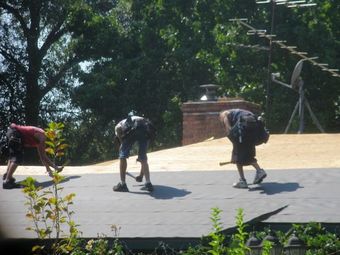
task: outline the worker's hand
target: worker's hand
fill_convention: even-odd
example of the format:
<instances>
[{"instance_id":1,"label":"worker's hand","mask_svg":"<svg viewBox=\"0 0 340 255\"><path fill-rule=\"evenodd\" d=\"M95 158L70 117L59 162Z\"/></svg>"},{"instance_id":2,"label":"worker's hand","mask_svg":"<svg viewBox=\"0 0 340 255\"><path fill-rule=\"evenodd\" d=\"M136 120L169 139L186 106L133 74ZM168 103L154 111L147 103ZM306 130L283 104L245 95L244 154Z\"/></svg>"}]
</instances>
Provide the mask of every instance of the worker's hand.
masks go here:
<instances>
[{"instance_id":1,"label":"worker's hand","mask_svg":"<svg viewBox=\"0 0 340 255\"><path fill-rule=\"evenodd\" d=\"M51 169L47 169L48 174L52 179L53 177L53 171Z\"/></svg>"},{"instance_id":2,"label":"worker's hand","mask_svg":"<svg viewBox=\"0 0 340 255\"><path fill-rule=\"evenodd\" d=\"M140 175L135 177L136 182L142 182L143 178L143 175Z\"/></svg>"},{"instance_id":3,"label":"worker's hand","mask_svg":"<svg viewBox=\"0 0 340 255\"><path fill-rule=\"evenodd\" d=\"M118 136L115 136L113 142L114 150L117 150L118 151L120 147L121 143L121 142Z\"/></svg>"}]
</instances>

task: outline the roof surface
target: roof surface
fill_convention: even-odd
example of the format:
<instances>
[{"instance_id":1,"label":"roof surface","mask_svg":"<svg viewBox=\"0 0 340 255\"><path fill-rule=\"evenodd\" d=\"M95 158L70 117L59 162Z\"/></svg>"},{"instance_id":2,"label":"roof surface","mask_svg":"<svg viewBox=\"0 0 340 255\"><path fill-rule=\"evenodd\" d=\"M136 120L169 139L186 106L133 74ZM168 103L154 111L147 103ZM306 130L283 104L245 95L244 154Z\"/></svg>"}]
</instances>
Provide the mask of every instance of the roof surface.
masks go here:
<instances>
[{"instance_id":1,"label":"roof surface","mask_svg":"<svg viewBox=\"0 0 340 255\"><path fill-rule=\"evenodd\" d=\"M244 209L245 221L249 221L260 216L273 213L270 217L261 220L265 222L307 222L314 221L330 223L340 222L340 169L339 158L336 154L340 141L340 134L322 134L318 135L273 135L270 139L269 143L258 147L257 155L260 165L266 169L268 176L261 185L253 185L244 190L232 188L232 183L239 179L234 165L219 166L219 161L226 161L230 158L231 147L226 139L218 139L181 147L149 153L149 160L151 171L151 179L156 190L150 194L139 189L142 187L131 178L126 177L130 193L113 192L112 188L119 180L118 161L104 162L96 165L79 167L66 167L63 173L66 177L62 185L64 189L62 194L77 193L71 208L75 213L73 217L85 237L96 237L102 234L127 238L198 238L209 233L213 227L210 218L212 208L217 207L222 210L221 221L226 229L234 226L238 208ZM34 233L24 229L33 224L25 216L27 211L26 200L20 189L12 190L0 190L0 222L2 232L8 237L18 238L22 237L27 238L36 237ZM20 166L15 176L19 182L29 175L34 175L38 183L46 190L50 188L52 184L43 167ZM135 161L135 157L131 157L128 162L129 172L136 174L140 166ZM248 167L245 173L249 183L253 181L255 171ZM119 232L110 231L113 224ZM7 168L1 165L1 173Z\"/></svg>"}]
</instances>

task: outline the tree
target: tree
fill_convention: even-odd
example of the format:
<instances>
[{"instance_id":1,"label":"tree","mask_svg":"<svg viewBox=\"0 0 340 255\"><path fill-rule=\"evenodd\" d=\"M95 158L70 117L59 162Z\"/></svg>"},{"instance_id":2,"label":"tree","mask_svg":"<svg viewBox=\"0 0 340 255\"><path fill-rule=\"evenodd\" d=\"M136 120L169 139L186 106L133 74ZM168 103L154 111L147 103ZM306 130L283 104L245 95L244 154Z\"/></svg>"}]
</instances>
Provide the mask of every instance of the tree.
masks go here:
<instances>
[{"instance_id":1,"label":"tree","mask_svg":"<svg viewBox=\"0 0 340 255\"><path fill-rule=\"evenodd\" d=\"M80 73L81 86L77 87L73 96L73 101L84 111L89 111L108 124L112 119L116 121L126 117L127 113L133 109L151 119L156 123L158 131L157 145L163 147L179 145L181 141L181 124L182 118L180 109L181 103L190 100L196 100L203 94L198 85L209 83L216 83L224 86L224 91L234 91L240 89L234 83L230 74L230 66L237 55L230 56L230 47L225 50L221 49L218 37L231 41L232 37L227 33L232 24L229 20L234 14L241 15L252 12L237 7L236 2L241 2L242 6L246 6L247 1L236 1L232 3L228 1L157 1L130 1L131 5L125 5L125 18L120 20L128 20L125 27L124 42L120 47L119 54L109 55L104 59L95 63L90 72ZM224 26L226 29L218 29Z\"/></svg>"},{"instance_id":2,"label":"tree","mask_svg":"<svg viewBox=\"0 0 340 255\"><path fill-rule=\"evenodd\" d=\"M19 1L0 1L0 33L1 37L0 48L1 94L10 98L1 100L5 110L9 110L13 120L19 121L24 119L24 124L37 125L42 108L42 102L47 99L56 97L59 92L65 92L73 86L67 78L71 74L72 69L83 61L93 58L99 57L112 49L112 47L105 47L110 43L114 43L118 35L115 25L115 21L109 17L108 12L112 7L111 1L99 1L71 0L59 0L53 1L35 0Z\"/></svg>"}]
</instances>

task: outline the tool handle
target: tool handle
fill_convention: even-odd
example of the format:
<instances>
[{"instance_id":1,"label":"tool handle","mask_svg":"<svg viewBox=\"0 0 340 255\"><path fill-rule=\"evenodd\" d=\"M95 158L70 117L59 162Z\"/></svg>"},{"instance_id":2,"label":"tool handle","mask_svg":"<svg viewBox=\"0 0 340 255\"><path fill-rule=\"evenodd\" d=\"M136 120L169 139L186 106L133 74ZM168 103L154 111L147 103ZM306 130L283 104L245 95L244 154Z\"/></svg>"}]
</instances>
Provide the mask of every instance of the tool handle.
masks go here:
<instances>
[{"instance_id":1,"label":"tool handle","mask_svg":"<svg viewBox=\"0 0 340 255\"><path fill-rule=\"evenodd\" d=\"M130 172L126 172L126 176L127 175L135 179L137 178L132 174Z\"/></svg>"},{"instance_id":2,"label":"tool handle","mask_svg":"<svg viewBox=\"0 0 340 255\"><path fill-rule=\"evenodd\" d=\"M232 163L230 162L232 161L228 161L224 162L220 162L219 165L222 166L228 164Z\"/></svg>"}]
</instances>

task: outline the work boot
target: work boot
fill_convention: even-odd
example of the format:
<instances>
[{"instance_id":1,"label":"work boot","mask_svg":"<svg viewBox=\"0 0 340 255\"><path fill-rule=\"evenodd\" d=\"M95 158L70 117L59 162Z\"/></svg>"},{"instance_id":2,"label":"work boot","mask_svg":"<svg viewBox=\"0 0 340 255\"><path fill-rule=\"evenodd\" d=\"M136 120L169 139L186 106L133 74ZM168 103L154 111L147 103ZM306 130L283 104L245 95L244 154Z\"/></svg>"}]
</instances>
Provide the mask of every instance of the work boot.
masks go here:
<instances>
[{"instance_id":1,"label":"work boot","mask_svg":"<svg viewBox=\"0 0 340 255\"><path fill-rule=\"evenodd\" d=\"M13 181L14 178L11 179L11 180L7 182L3 182L3 189L12 189L19 188L23 188L23 185L20 184L15 182L15 180Z\"/></svg>"},{"instance_id":2,"label":"work boot","mask_svg":"<svg viewBox=\"0 0 340 255\"><path fill-rule=\"evenodd\" d=\"M113 187L113 191L118 192L129 192L127 185L124 183L123 185L121 182L119 183L115 186Z\"/></svg>"},{"instance_id":3,"label":"work boot","mask_svg":"<svg viewBox=\"0 0 340 255\"><path fill-rule=\"evenodd\" d=\"M10 180L10 182L14 182L13 183L17 180L15 178L11 177ZM3 180L6 180L7 174L6 172L3 176Z\"/></svg>"},{"instance_id":4,"label":"work boot","mask_svg":"<svg viewBox=\"0 0 340 255\"><path fill-rule=\"evenodd\" d=\"M244 189L248 188L247 181L244 179L240 179L239 182L233 184L234 189L235 188L239 188Z\"/></svg>"},{"instance_id":5,"label":"work boot","mask_svg":"<svg viewBox=\"0 0 340 255\"><path fill-rule=\"evenodd\" d=\"M141 189L141 190L145 190L151 192L153 191L153 187L152 183L146 183Z\"/></svg>"},{"instance_id":6,"label":"work boot","mask_svg":"<svg viewBox=\"0 0 340 255\"><path fill-rule=\"evenodd\" d=\"M260 184L267 175L265 171L263 169L259 169L261 170L256 171L256 174L254 179L253 184Z\"/></svg>"}]
</instances>

